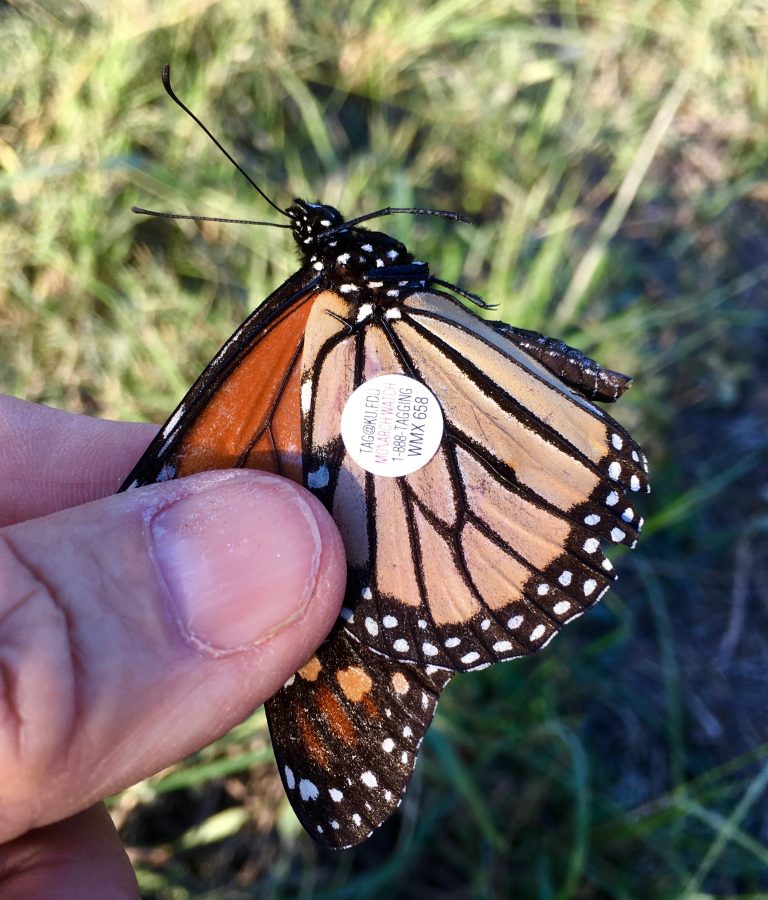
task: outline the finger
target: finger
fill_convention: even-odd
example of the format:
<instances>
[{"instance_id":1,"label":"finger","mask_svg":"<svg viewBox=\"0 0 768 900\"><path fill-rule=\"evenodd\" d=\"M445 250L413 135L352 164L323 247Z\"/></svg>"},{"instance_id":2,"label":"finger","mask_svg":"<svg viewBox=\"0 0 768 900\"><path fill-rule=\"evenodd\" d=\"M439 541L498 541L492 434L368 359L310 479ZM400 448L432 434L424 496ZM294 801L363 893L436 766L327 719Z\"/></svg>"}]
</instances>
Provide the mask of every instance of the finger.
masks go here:
<instances>
[{"instance_id":1,"label":"finger","mask_svg":"<svg viewBox=\"0 0 768 900\"><path fill-rule=\"evenodd\" d=\"M76 415L0 395L0 527L84 503L114 493L156 433L157 427L148 424L114 422Z\"/></svg>"},{"instance_id":2,"label":"finger","mask_svg":"<svg viewBox=\"0 0 768 900\"><path fill-rule=\"evenodd\" d=\"M204 474L134 490L0 531L0 703L5 726L0 732L0 841L71 814L183 757L224 733L270 696L310 655L331 628L341 602L346 574L342 543L331 518L316 498L294 483L263 472L236 470Z\"/></svg>"},{"instance_id":3,"label":"finger","mask_svg":"<svg viewBox=\"0 0 768 900\"><path fill-rule=\"evenodd\" d=\"M0 896L8 898L90 898L139 898L139 890L133 870L103 803L98 804L70 818L32 831L3 846L0 856Z\"/></svg>"}]
</instances>

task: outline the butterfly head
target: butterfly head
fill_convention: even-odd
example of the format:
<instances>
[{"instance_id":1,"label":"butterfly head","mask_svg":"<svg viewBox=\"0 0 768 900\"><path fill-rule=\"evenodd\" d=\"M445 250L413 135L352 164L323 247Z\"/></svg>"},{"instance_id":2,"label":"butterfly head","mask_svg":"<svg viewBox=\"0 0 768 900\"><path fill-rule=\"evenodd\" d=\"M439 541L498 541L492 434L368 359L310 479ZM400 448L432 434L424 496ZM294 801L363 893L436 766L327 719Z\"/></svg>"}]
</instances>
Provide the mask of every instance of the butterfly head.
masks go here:
<instances>
[{"instance_id":1,"label":"butterfly head","mask_svg":"<svg viewBox=\"0 0 768 900\"><path fill-rule=\"evenodd\" d=\"M311 252L318 244L324 233L341 226L344 222L342 214L336 209L330 205L305 201L297 198L285 211L292 221L293 234L301 252L305 256Z\"/></svg>"}]
</instances>

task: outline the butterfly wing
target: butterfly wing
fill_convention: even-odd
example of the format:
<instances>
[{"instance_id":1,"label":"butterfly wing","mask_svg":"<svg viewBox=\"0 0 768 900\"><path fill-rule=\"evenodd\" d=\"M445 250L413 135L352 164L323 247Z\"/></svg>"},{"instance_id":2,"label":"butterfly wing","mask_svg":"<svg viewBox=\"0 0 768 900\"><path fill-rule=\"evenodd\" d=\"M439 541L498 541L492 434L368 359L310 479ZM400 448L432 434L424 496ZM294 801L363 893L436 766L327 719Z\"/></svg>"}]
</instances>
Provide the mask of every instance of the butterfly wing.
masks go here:
<instances>
[{"instance_id":1,"label":"butterfly wing","mask_svg":"<svg viewBox=\"0 0 768 900\"><path fill-rule=\"evenodd\" d=\"M304 352L302 382L306 482L330 509L344 536L349 570L348 591L342 615L351 634L372 649L395 660L462 671L536 652L563 626L601 598L615 576L600 546L607 542L634 545L641 523L627 495L649 487L642 452L623 428L524 349L448 297L434 292L416 293L387 310L366 308L328 291L313 306ZM398 479L374 476L358 467L339 438L343 402L362 382L382 373L406 373L428 386L441 403L446 426L438 453L419 471Z\"/></svg>"},{"instance_id":2,"label":"butterfly wing","mask_svg":"<svg viewBox=\"0 0 768 900\"><path fill-rule=\"evenodd\" d=\"M302 481L299 385L303 340L307 319L316 295L314 274L301 270L278 289L238 328L209 364L167 421L122 485L123 490L207 470L240 467L265 469Z\"/></svg>"},{"instance_id":3,"label":"butterfly wing","mask_svg":"<svg viewBox=\"0 0 768 900\"><path fill-rule=\"evenodd\" d=\"M367 838L399 805L411 776L418 749L434 713L440 691L453 674L436 668L430 675L424 668L395 662L372 651L342 629L337 631L265 706L280 774L292 806L305 828L318 842L335 850L353 846Z\"/></svg>"}]
</instances>

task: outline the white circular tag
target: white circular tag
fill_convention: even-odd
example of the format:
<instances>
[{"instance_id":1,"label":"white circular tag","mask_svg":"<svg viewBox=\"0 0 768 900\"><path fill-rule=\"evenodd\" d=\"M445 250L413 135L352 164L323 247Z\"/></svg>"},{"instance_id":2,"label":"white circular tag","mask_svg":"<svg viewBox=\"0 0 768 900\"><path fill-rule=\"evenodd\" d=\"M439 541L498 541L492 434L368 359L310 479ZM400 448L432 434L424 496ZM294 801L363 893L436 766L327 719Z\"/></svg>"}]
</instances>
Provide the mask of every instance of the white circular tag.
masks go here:
<instances>
[{"instance_id":1,"label":"white circular tag","mask_svg":"<svg viewBox=\"0 0 768 900\"><path fill-rule=\"evenodd\" d=\"M408 475L423 467L436 453L443 435L443 416L438 402L433 393L417 380L401 374L389 374L374 377L357 388L347 400L341 416L341 436L347 451L360 466L373 474L394 477Z\"/></svg>"}]
</instances>

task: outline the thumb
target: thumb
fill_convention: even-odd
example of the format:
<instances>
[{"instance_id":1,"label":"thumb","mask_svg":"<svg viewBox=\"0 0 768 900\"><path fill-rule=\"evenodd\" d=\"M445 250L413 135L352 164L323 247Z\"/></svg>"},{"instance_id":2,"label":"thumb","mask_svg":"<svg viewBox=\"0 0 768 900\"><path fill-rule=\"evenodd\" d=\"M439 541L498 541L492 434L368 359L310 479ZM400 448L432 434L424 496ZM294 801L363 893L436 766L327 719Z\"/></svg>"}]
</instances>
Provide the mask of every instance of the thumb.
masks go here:
<instances>
[{"instance_id":1,"label":"thumb","mask_svg":"<svg viewBox=\"0 0 768 900\"><path fill-rule=\"evenodd\" d=\"M0 810L0 841L67 816L177 760L221 735L269 697L311 654L331 628L342 599L346 569L340 537L328 513L317 500L296 484L263 472L240 470L204 474L135 490L0 530L0 663L2 716L6 724L0 737L0 777L5 785Z\"/></svg>"}]
</instances>

